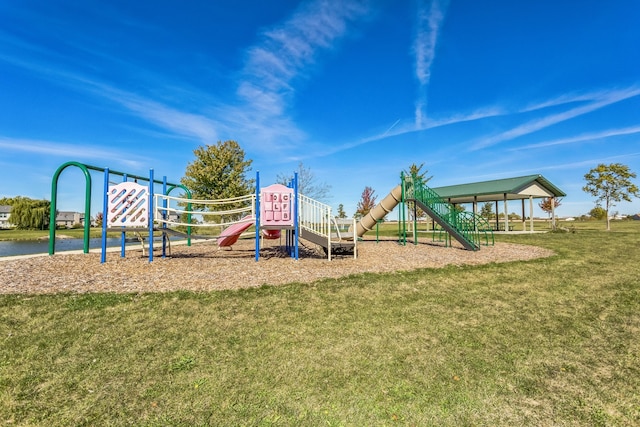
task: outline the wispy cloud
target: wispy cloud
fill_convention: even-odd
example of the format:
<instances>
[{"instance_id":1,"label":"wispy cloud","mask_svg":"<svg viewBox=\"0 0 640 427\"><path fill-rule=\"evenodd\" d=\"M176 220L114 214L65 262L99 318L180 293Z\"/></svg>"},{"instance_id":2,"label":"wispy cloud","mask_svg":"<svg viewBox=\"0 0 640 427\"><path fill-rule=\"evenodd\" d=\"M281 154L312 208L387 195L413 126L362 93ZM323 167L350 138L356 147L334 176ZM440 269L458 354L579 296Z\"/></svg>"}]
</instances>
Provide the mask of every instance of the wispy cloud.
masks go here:
<instances>
[{"instance_id":1,"label":"wispy cloud","mask_svg":"<svg viewBox=\"0 0 640 427\"><path fill-rule=\"evenodd\" d=\"M122 151L117 151L112 148L106 149L85 144L81 144L83 149L79 150L79 144L40 140L4 137L0 136L0 147L4 153L15 152L19 152L58 157L66 159L72 158L82 160L98 160L102 162L106 160L110 160L123 165L139 168L146 164L148 159L128 155L124 156Z\"/></svg>"},{"instance_id":2,"label":"wispy cloud","mask_svg":"<svg viewBox=\"0 0 640 427\"><path fill-rule=\"evenodd\" d=\"M509 177L518 176L556 170L564 171L577 169L586 170L586 168L590 168L597 164L601 163L616 162L622 159L627 159L640 156L640 152L634 152L632 153L621 154L602 158L594 158L571 162L559 163L555 164L537 165L535 167L515 170L504 170L498 173L485 174L468 177L467 180L492 179L498 179L502 177Z\"/></svg>"},{"instance_id":3,"label":"wispy cloud","mask_svg":"<svg viewBox=\"0 0 640 427\"><path fill-rule=\"evenodd\" d=\"M313 153L309 155L315 157L320 155L324 156L334 154L340 152L370 143L394 137L460 123L478 120L509 114L511 113L497 107L487 107L468 113L463 113L437 119L425 118L421 128L417 128L414 122L407 119L398 119L389 127L385 130L357 140L330 147L324 148L322 153Z\"/></svg>"},{"instance_id":4,"label":"wispy cloud","mask_svg":"<svg viewBox=\"0 0 640 427\"><path fill-rule=\"evenodd\" d=\"M166 131L172 136L196 141L202 144L213 144L218 140L219 130L222 126L220 123L202 114L185 111L153 99L111 86L103 82L93 81L86 78L78 78L83 90L91 92L96 96L104 98L123 107L134 115Z\"/></svg>"},{"instance_id":5,"label":"wispy cloud","mask_svg":"<svg viewBox=\"0 0 640 427\"><path fill-rule=\"evenodd\" d=\"M515 117L522 114L538 111L542 113L546 109L557 107L579 105L560 113L554 113L539 119L530 121L511 130L480 141L473 146L473 150L478 150L543 128L560 122L636 96L640 95L640 87L632 86L623 89L607 90L598 90L581 93L569 93L526 105L508 107L501 105L485 106L469 112L457 113L441 117L425 117L421 129L407 119L399 119L389 128L366 137L339 145L335 145L323 154L332 154L366 144L398 136L446 126L454 126L461 123L501 117ZM635 133L635 127L606 131L566 139L566 143L578 142L580 138L593 139ZM561 144L563 140L548 143ZM534 144L523 148L535 148Z\"/></svg>"},{"instance_id":6,"label":"wispy cloud","mask_svg":"<svg viewBox=\"0 0 640 427\"><path fill-rule=\"evenodd\" d=\"M340 2L319 0L306 3L287 20L263 32L259 43L247 49L246 60L238 86L237 93L243 104L241 108L243 112L240 116L237 109L226 115L227 120L248 124L263 137L262 143L268 143L277 138L300 138L304 135L287 116L295 91L295 82L309 76L320 52L332 49L337 40L348 34L348 24L367 15L369 10L368 1L349 0ZM275 122L279 130L276 134L271 130Z\"/></svg>"},{"instance_id":7,"label":"wispy cloud","mask_svg":"<svg viewBox=\"0 0 640 427\"><path fill-rule=\"evenodd\" d=\"M640 126L631 126L633 127L628 127L616 129L609 129L604 131L581 134L574 137L565 138L521 146L521 147L511 149L511 151L516 151L561 145L577 143L581 142L598 140L606 138L628 135L640 133Z\"/></svg>"},{"instance_id":8,"label":"wispy cloud","mask_svg":"<svg viewBox=\"0 0 640 427\"><path fill-rule=\"evenodd\" d=\"M218 135L217 129L220 125L205 115L187 112L158 101L116 87L75 70L69 70L43 59L39 60L34 58L27 60L12 56L0 55L0 59L38 74L43 77L78 92L90 93L96 97L106 99L123 107L135 116L166 130L176 136L196 140L202 143L215 143Z\"/></svg>"},{"instance_id":9,"label":"wispy cloud","mask_svg":"<svg viewBox=\"0 0 640 427\"><path fill-rule=\"evenodd\" d=\"M431 67L434 61L436 48L441 26L445 17L445 12L448 4L448 0L420 0L418 5L417 16L417 29L413 47L415 58L415 74L419 84L415 110L415 124L417 129L422 129L426 115L427 101L427 91L431 75Z\"/></svg>"},{"instance_id":10,"label":"wispy cloud","mask_svg":"<svg viewBox=\"0 0 640 427\"><path fill-rule=\"evenodd\" d=\"M327 0L312 0L304 3L289 17L259 34L259 42L245 50L245 62L238 74L236 100L223 103L214 102L186 108L172 100L186 98L180 92L185 86L165 77L162 91L157 90L150 96L117 84L78 63L70 53L67 58L62 54L25 41L12 38L0 31L0 39L10 41L15 48L12 53L0 53L0 59L39 75L60 85L64 85L77 92L85 92L119 105L131 114L165 131L170 136L211 144L217 140L231 137L258 151L284 150L307 139L305 134L296 124L289 112L295 100L295 85L312 75L321 54L334 48L338 42L350 33L350 24L371 15L369 0L349 0L338 2ZM104 60L104 52L88 49L76 44L72 49ZM153 82L164 80L150 71L136 68L133 75L152 77ZM121 66L128 65L117 58L107 58L109 63L119 61ZM33 55L23 56L18 52L30 51Z\"/></svg>"},{"instance_id":11,"label":"wispy cloud","mask_svg":"<svg viewBox=\"0 0 640 427\"><path fill-rule=\"evenodd\" d=\"M579 99L580 105L558 113L554 113L528 121L513 128L496 135L483 139L472 145L472 151L478 150L499 144L537 131L548 127L592 112L627 99L640 95L640 88L636 87L635 87L596 93L592 94L590 98L586 99L582 95ZM546 104L542 104L536 108L539 109L544 108L551 105ZM563 104L569 103L565 100Z\"/></svg>"},{"instance_id":12,"label":"wispy cloud","mask_svg":"<svg viewBox=\"0 0 640 427\"><path fill-rule=\"evenodd\" d=\"M401 119L397 119L394 123L389 126L384 130L380 129L379 132L371 136L339 144L323 147L317 151L313 151L307 150L306 154L299 158L319 157L332 155L337 153L370 143L416 131L413 123L403 123Z\"/></svg>"},{"instance_id":13,"label":"wispy cloud","mask_svg":"<svg viewBox=\"0 0 640 427\"><path fill-rule=\"evenodd\" d=\"M184 136L191 139L194 139L206 144L212 144L216 142L218 137L217 127L220 125L215 121L203 115L182 111L157 101L153 100L128 92L107 86L103 84L97 85L100 94L121 105L143 119L175 134Z\"/></svg>"},{"instance_id":14,"label":"wispy cloud","mask_svg":"<svg viewBox=\"0 0 640 427\"><path fill-rule=\"evenodd\" d=\"M518 112L527 112L565 105L585 102L589 102L606 98L615 93L633 91L637 88L633 86L620 89L601 89L589 91L564 93L554 97L547 99L535 101L518 109Z\"/></svg>"},{"instance_id":15,"label":"wispy cloud","mask_svg":"<svg viewBox=\"0 0 640 427\"><path fill-rule=\"evenodd\" d=\"M321 0L308 3L292 15L290 19L264 32L260 43L248 49L246 63L243 71L244 79L241 83L239 90L241 97L244 84L251 84L270 94L283 94L292 90L291 82L305 73L308 66L314 63L320 50L332 48L335 41L346 34L349 21L355 20L367 14L369 9L365 1L350 0L341 2ZM251 100L256 93L250 92Z\"/></svg>"}]
</instances>

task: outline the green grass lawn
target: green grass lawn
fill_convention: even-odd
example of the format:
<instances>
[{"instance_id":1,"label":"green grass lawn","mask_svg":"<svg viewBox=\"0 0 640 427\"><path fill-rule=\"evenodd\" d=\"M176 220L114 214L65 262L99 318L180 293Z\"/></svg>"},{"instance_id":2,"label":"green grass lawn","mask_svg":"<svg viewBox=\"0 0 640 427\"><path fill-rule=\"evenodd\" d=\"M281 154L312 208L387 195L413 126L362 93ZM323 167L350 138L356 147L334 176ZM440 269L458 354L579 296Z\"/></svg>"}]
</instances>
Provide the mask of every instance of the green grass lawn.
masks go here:
<instances>
[{"instance_id":1,"label":"green grass lawn","mask_svg":"<svg viewBox=\"0 0 640 427\"><path fill-rule=\"evenodd\" d=\"M0 241L32 240L45 239L49 239L49 230L28 230L4 229L0 231ZM56 230L56 236L62 235L77 238L83 238L84 234L84 228L78 228L76 229L62 229ZM102 233L102 228L90 228L90 237L95 238L101 237ZM115 236L118 234L112 234Z\"/></svg>"},{"instance_id":2,"label":"green grass lawn","mask_svg":"<svg viewBox=\"0 0 640 427\"><path fill-rule=\"evenodd\" d=\"M556 256L533 261L352 276L340 279L238 291L126 295L107 294L36 296L0 296L0 424L13 425L260 426L393 426L640 426L640 222L613 223L611 232L603 231L604 223L576 228L576 232L496 236L497 241L537 245L553 249Z\"/></svg>"}]
</instances>

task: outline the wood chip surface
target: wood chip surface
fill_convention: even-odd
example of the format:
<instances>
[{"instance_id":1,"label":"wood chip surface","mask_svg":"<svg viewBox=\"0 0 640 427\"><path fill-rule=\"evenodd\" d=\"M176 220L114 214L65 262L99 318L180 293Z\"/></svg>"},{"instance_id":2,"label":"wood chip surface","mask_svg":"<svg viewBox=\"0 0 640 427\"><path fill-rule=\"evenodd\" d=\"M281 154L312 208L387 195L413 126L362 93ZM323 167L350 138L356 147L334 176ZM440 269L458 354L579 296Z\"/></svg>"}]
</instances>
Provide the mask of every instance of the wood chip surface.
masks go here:
<instances>
[{"instance_id":1,"label":"wood chip surface","mask_svg":"<svg viewBox=\"0 0 640 427\"><path fill-rule=\"evenodd\" d=\"M354 260L352 255L339 255L329 262L319 248L309 244L301 245L298 262L283 253L276 242L268 242L261 250L260 260L255 262L254 240L241 240L230 250L219 249L214 241L196 242L190 246L173 244L170 256L162 258L158 247L154 252L154 260L150 264L147 254L143 255L141 249L127 250L125 259L120 257L120 252L108 252L106 263L100 263L100 252L85 254L60 254L0 261L0 294L32 294L108 292L125 293L162 292L181 290L208 291L247 288L296 282L308 283L324 278L334 278L368 272L374 273L412 270L420 268L441 268L448 265L473 265L535 259L553 255L553 251L533 246L499 243L494 246L484 246L478 251L468 251L459 246L446 247L439 243L421 242L417 245L410 243L404 246L394 241L382 241L366 240L358 243L358 258Z\"/></svg>"}]
</instances>

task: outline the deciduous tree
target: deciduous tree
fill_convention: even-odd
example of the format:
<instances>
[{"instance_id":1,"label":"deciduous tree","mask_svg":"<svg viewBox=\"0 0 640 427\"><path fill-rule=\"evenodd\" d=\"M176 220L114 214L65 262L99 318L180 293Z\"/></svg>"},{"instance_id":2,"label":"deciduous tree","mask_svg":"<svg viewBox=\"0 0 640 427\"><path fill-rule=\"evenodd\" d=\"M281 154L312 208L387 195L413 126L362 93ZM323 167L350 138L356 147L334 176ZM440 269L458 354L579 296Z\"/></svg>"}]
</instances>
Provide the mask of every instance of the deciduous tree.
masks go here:
<instances>
[{"instance_id":1,"label":"deciduous tree","mask_svg":"<svg viewBox=\"0 0 640 427\"><path fill-rule=\"evenodd\" d=\"M598 206L595 207L589 211L589 215L593 218L597 220L602 220L606 218L607 216L607 212L602 207Z\"/></svg>"},{"instance_id":2,"label":"deciduous tree","mask_svg":"<svg viewBox=\"0 0 640 427\"><path fill-rule=\"evenodd\" d=\"M6 205L11 206L18 201L24 197L18 196L14 197L6 197L0 198L0 205Z\"/></svg>"},{"instance_id":3,"label":"deciduous tree","mask_svg":"<svg viewBox=\"0 0 640 427\"><path fill-rule=\"evenodd\" d=\"M374 208L376 204L376 197L375 192L370 186L366 186L361 195L361 198L357 205L356 210L356 217L361 218L368 214L370 210Z\"/></svg>"},{"instance_id":4,"label":"deciduous tree","mask_svg":"<svg viewBox=\"0 0 640 427\"><path fill-rule=\"evenodd\" d=\"M181 178L181 183L190 189L193 198L207 200L232 198L252 193L255 189L255 179L248 179L246 175L251 169L252 160L245 160L245 152L236 141L230 140L211 145L201 146L194 150L195 160L186 166L185 177ZM195 204L194 209L199 208Z\"/></svg>"},{"instance_id":5,"label":"deciduous tree","mask_svg":"<svg viewBox=\"0 0 640 427\"><path fill-rule=\"evenodd\" d=\"M432 176L427 176L428 170L421 171L424 166L424 162L419 165L412 163L407 170L404 171L406 176L410 176L414 179L424 184L425 184L433 178ZM427 214L420 209L416 207L414 202L408 202L407 205L410 218L412 221L415 213L416 219L424 218Z\"/></svg>"},{"instance_id":6,"label":"deciduous tree","mask_svg":"<svg viewBox=\"0 0 640 427\"><path fill-rule=\"evenodd\" d=\"M488 220L492 218L494 216L493 213L493 203L489 202L487 202L481 207L480 214L480 215Z\"/></svg>"},{"instance_id":7,"label":"deciduous tree","mask_svg":"<svg viewBox=\"0 0 640 427\"><path fill-rule=\"evenodd\" d=\"M317 178L310 168L304 166L301 161L298 165L297 175L298 173L298 192L312 199L326 203L330 197L331 186L323 182L318 182ZM293 174L279 174L276 179L277 182L286 185L293 179Z\"/></svg>"},{"instance_id":8,"label":"deciduous tree","mask_svg":"<svg viewBox=\"0 0 640 427\"><path fill-rule=\"evenodd\" d=\"M95 223L96 227L102 227L103 223L103 214L102 212L98 212L95 217Z\"/></svg>"},{"instance_id":9,"label":"deciduous tree","mask_svg":"<svg viewBox=\"0 0 640 427\"><path fill-rule=\"evenodd\" d=\"M608 164L600 164L596 167L590 170L584 177L587 183L583 188L584 191L596 197L596 202L598 206L604 205L603 207L606 213L606 229L610 231L609 209L622 200L630 202L632 197L640 197L640 191L636 185L632 183L631 178L636 178L636 174L631 171L628 166L618 163Z\"/></svg>"},{"instance_id":10,"label":"deciduous tree","mask_svg":"<svg viewBox=\"0 0 640 427\"><path fill-rule=\"evenodd\" d=\"M339 204L338 206L337 213L337 217L343 219L343 218L347 218L346 212L344 210L344 206L343 204Z\"/></svg>"},{"instance_id":11,"label":"deciduous tree","mask_svg":"<svg viewBox=\"0 0 640 427\"><path fill-rule=\"evenodd\" d=\"M561 204L562 198L548 197L542 200L542 201L538 203L538 206L551 217L552 212L558 207L562 205Z\"/></svg>"},{"instance_id":12,"label":"deciduous tree","mask_svg":"<svg viewBox=\"0 0 640 427\"><path fill-rule=\"evenodd\" d=\"M50 202L46 200L36 200L19 196L12 199L12 207L11 214L8 221L19 229L43 229L47 227L48 223L50 208Z\"/></svg>"},{"instance_id":13,"label":"deciduous tree","mask_svg":"<svg viewBox=\"0 0 640 427\"><path fill-rule=\"evenodd\" d=\"M427 177L428 170L421 171L424 166L424 162L419 165L415 164L417 163L412 163L409 167L405 174L419 180L424 184L425 184L433 178L432 176Z\"/></svg>"}]
</instances>

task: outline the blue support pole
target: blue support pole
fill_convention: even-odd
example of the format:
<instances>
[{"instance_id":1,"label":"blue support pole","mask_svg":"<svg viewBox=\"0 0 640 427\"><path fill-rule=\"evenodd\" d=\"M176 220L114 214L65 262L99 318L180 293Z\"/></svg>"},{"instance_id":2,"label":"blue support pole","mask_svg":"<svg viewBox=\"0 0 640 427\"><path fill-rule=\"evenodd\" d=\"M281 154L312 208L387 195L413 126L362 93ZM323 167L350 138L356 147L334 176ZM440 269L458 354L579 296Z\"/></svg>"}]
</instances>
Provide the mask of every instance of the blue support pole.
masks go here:
<instances>
[{"instance_id":1,"label":"blue support pole","mask_svg":"<svg viewBox=\"0 0 640 427\"><path fill-rule=\"evenodd\" d=\"M109 169L105 167L104 172L104 180L103 203L103 212L102 229L101 250L102 248L101 257L101 263L106 263L106 250L107 228L108 206L109 177Z\"/></svg>"},{"instance_id":2,"label":"blue support pole","mask_svg":"<svg viewBox=\"0 0 640 427\"><path fill-rule=\"evenodd\" d=\"M255 215L255 260L257 263L259 259L260 245L260 186L259 171L256 171L256 192Z\"/></svg>"},{"instance_id":3,"label":"blue support pole","mask_svg":"<svg viewBox=\"0 0 640 427\"><path fill-rule=\"evenodd\" d=\"M121 257L124 258L126 253L126 236L125 227L122 227L121 240ZM127 182L128 178L126 173L124 174L123 175L123 182Z\"/></svg>"},{"instance_id":4,"label":"blue support pole","mask_svg":"<svg viewBox=\"0 0 640 427\"><path fill-rule=\"evenodd\" d=\"M166 258L166 246L167 234L165 231L162 238L162 258ZM167 212L168 202L166 197L163 197L163 209L162 217L165 221L167 218ZM167 180L166 176L163 176L163 195L167 195ZM162 228L165 229L167 228L167 223L163 222Z\"/></svg>"},{"instance_id":5,"label":"blue support pole","mask_svg":"<svg viewBox=\"0 0 640 427\"><path fill-rule=\"evenodd\" d=\"M399 205L399 226L402 229L399 229L400 233L399 243L406 246L406 182L404 172L401 172L401 201Z\"/></svg>"},{"instance_id":6,"label":"blue support pole","mask_svg":"<svg viewBox=\"0 0 640 427\"><path fill-rule=\"evenodd\" d=\"M149 199L148 206L149 216L148 214L149 222L148 226L149 228L149 262L153 262L153 243L154 235L153 237L154 215L154 173L153 169L150 169L149 176Z\"/></svg>"},{"instance_id":7,"label":"blue support pole","mask_svg":"<svg viewBox=\"0 0 640 427\"><path fill-rule=\"evenodd\" d=\"M295 199L294 208L294 240L295 238L294 244L295 260L299 260L299 220L298 216L299 208L298 185L298 174L296 171L294 174L294 195Z\"/></svg>"},{"instance_id":8,"label":"blue support pole","mask_svg":"<svg viewBox=\"0 0 640 427\"><path fill-rule=\"evenodd\" d=\"M291 257L293 257L293 230L289 229L285 229L285 250L287 254ZM288 188L292 189L294 188L293 179L291 179L287 184ZM295 193L294 195L294 199L293 202L295 206ZM295 214L294 216L294 222L295 220ZM294 211L295 213L295 209L294 207Z\"/></svg>"}]
</instances>

